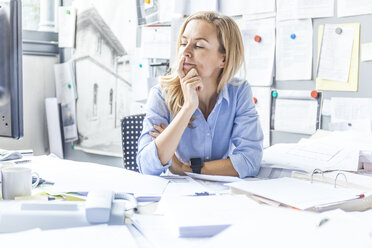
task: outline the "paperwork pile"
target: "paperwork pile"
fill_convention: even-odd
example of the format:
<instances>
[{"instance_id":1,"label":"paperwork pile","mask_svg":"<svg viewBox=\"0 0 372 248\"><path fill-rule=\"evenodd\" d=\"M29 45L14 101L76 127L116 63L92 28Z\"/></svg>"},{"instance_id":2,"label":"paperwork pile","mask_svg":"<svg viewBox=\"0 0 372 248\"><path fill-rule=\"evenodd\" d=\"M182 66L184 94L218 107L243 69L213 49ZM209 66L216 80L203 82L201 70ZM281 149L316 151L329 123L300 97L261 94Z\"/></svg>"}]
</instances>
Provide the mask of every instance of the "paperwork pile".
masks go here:
<instances>
[{"instance_id":1,"label":"paperwork pile","mask_svg":"<svg viewBox=\"0 0 372 248\"><path fill-rule=\"evenodd\" d=\"M284 177L284 178L254 181L243 181L226 184L233 189L253 195L265 198L282 204L286 206L292 207L303 210L322 211L339 207L340 204L353 200L359 199L364 197L364 190L353 189L337 188L331 185L320 183L312 183L297 179Z\"/></svg>"},{"instance_id":2,"label":"paperwork pile","mask_svg":"<svg viewBox=\"0 0 372 248\"><path fill-rule=\"evenodd\" d=\"M171 230L179 237L210 237L220 232L232 224L240 220L247 212L258 209L259 205L257 203L243 195L216 195L214 196L185 196L181 197L167 198L164 204L166 207L166 216L169 222Z\"/></svg>"},{"instance_id":3,"label":"paperwork pile","mask_svg":"<svg viewBox=\"0 0 372 248\"><path fill-rule=\"evenodd\" d=\"M355 132L333 132L327 136L313 139L303 139L299 142L295 144L277 144L265 149L262 162L262 167L274 167L300 170L308 172L311 172L315 169L319 169L324 171L329 170L337 170L356 171L360 168L359 166L360 156L362 156L364 162L369 161L368 154L370 154L372 150L372 137L363 135Z\"/></svg>"}]
</instances>

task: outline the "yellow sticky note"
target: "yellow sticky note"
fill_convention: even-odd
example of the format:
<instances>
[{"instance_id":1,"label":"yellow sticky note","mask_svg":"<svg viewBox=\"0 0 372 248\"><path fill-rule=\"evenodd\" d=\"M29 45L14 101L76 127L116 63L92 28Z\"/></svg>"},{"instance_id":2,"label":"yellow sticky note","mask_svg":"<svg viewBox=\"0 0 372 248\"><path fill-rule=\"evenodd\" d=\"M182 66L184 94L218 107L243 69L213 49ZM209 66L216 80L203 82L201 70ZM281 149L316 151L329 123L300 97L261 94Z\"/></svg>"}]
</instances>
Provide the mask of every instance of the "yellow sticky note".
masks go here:
<instances>
[{"instance_id":1,"label":"yellow sticky note","mask_svg":"<svg viewBox=\"0 0 372 248\"><path fill-rule=\"evenodd\" d=\"M359 65L359 55L360 33L360 23L351 23L349 24L340 24L340 26L351 25L355 26L355 29L353 41L353 45L351 59L349 75L347 83L338 81L316 78L316 90L340 91L358 91L358 87ZM320 51L323 35L324 25L319 25L318 32L318 59L319 61Z\"/></svg>"}]
</instances>

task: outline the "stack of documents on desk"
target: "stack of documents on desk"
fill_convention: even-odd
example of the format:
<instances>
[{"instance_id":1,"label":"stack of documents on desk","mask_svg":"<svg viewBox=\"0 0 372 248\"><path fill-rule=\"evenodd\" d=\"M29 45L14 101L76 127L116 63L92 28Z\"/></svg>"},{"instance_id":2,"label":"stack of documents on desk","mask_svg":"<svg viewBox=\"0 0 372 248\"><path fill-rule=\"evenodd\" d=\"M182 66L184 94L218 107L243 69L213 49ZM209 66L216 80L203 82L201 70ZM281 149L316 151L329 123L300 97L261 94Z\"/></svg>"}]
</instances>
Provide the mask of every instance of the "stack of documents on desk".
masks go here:
<instances>
[{"instance_id":1,"label":"stack of documents on desk","mask_svg":"<svg viewBox=\"0 0 372 248\"><path fill-rule=\"evenodd\" d=\"M243 181L226 184L238 192L245 192L252 195L262 197L282 204L283 205L303 210L320 211L331 209L332 207L336 208L341 204L350 201L362 198L364 197L364 191L355 189L335 188L331 185L320 183L313 183L293 178L286 177L282 178L256 181Z\"/></svg>"},{"instance_id":2,"label":"stack of documents on desk","mask_svg":"<svg viewBox=\"0 0 372 248\"><path fill-rule=\"evenodd\" d=\"M319 169L324 171L329 170L336 170L357 171L359 168L359 161L360 155L372 150L372 137L368 136L367 138L359 133L351 132L334 132L329 135L324 137L313 139L303 139L299 142L295 144L277 144L265 149L262 162L262 166L267 167L275 167L300 170L308 172L311 172L315 169Z\"/></svg>"},{"instance_id":3,"label":"stack of documents on desk","mask_svg":"<svg viewBox=\"0 0 372 248\"><path fill-rule=\"evenodd\" d=\"M91 163L79 162L68 160L64 160L47 156L41 156L37 157L33 157L32 162L27 164L27 165L40 175L40 177L55 183L51 190L55 192L88 192L92 190L99 190L104 189L111 190L115 192L132 193L139 200L148 199L155 200L159 200L169 181L163 178L155 176L143 175L139 173L121 168Z\"/></svg>"},{"instance_id":4,"label":"stack of documents on desk","mask_svg":"<svg viewBox=\"0 0 372 248\"><path fill-rule=\"evenodd\" d=\"M208 237L213 236L232 224L240 220L247 212L260 207L257 203L243 195L216 195L214 196L185 196L181 197L167 198L164 204L166 209L165 215L169 221L170 227L177 236L182 237Z\"/></svg>"}]
</instances>

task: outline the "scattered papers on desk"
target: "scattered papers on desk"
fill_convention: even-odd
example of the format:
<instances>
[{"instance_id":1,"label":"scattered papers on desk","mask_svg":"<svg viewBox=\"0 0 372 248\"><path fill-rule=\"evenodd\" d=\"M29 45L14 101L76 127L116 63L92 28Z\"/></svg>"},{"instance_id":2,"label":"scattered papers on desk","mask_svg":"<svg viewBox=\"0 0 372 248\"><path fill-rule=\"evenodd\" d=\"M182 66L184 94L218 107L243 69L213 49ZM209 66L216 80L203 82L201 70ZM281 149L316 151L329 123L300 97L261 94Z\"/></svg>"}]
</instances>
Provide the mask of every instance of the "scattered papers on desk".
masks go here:
<instances>
[{"instance_id":1,"label":"scattered papers on desk","mask_svg":"<svg viewBox=\"0 0 372 248\"><path fill-rule=\"evenodd\" d=\"M22 158L22 154L20 152L16 151L12 151L1 149L0 150L0 161L5 161L18 159Z\"/></svg>"},{"instance_id":2,"label":"scattered papers on desk","mask_svg":"<svg viewBox=\"0 0 372 248\"><path fill-rule=\"evenodd\" d=\"M31 168L43 178L56 184L51 189L56 192L88 192L97 189L105 189L112 190L115 192L133 193L136 197L160 197L168 184L168 180L162 178L157 176L142 175L142 174L121 168L91 163L79 162L68 160L63 160L46 156L40 156L36 157L33 157L32 162L26 165Z\"/></svg>"},{"instance_id":3,"label":"scattered papers on desk","mask_svg":"<svg viewBox=\"0 0 372 248\"><path fill-rule=\"evenodd\" d=\"M351 147L349 148L321 146L311 144L277 144L265 149L262 161L262 167L275 167L300 170L308 172L312 172L314 169L327 170L336 170L338 169L343 170L356 171L358 170L359 150ZM321 149L325 147L325 151Z\"/></svg>"},{"instance_id":4,"label":"scattered papers on desk","mask_svg":"<svg viewBox=\"0 0 372 248\"><path fill-rule=\"evenodd\" d=\"M208 244L207 248L224 247L232 247L232 241L234 248L259 247L280 247L293 248L304 247L308 248L323 247L332 247L345 248L354 247L363 248L372 247L372 238L370 234L372 230L370 220L354 218L340 210L331 211L319 214L292 210L282 211L285 209L276 208L272 208L266 211L263 209L259 212L251 215L249 219L242 220L239 224L233 225L224 231L212 238ZM361 213L361 217L365 217L366 213ZM360 212L355 213L360 215Z\"/></svg>"},{"instance_id":5,"label":"scattered papers on desk","mask_svg":"<svg viewBox=\"0 0 372 248\"><path fill-rule=\"evenodd\" d=\"M187 238L177 237L171 234L171 230L169 225L165 216L159 215L143 215L135 214L131 219L133 224L141 233L151 244L151 247L162 248L182 248L199 247L203 247L211 238Z\"/></svg>"},{"instance_id":6,"label":"scattered papers on desk","mask_svg":"<svg viewBox=\"0 0 372 248\"><path fill-rule=\"evenodd\" d=\"M186 175L187 175L191 177L191 178L205 180L219 182L233 182L243 180L238 177L228 176L208 175L202 174L201 174L186 172L185 171Z\"/></svg>"},{"instance_id":7,"label":"scattered papers on desk","mask_svg":"<svg viewBox=\"0 0 372 248\"><path fill-rule=\"evenodd\" d=\"M172 230L178 237L208 237L213 236L232 224L240 220L245 213L255 209L257 210L260 205L243 195L216 195L214 196L185 196L181 197L167 198L165 203L166 209L166 213L165 215L168 219Z\"/></svg>"},{"instance_id":8,"label":"scattered papers on desk","mask_svg":"<svg viewBox=\"0 0 372 248\"><path fill-rule=\"evenodd\" d=\"M132 248L138 247L126 225L114 225L110 226L106 225L95 225L95 226L61 229L43 231L39 229L35 229L23 232L4 234L0 234L0 242L2 247L17 247L38 248L42 247L65 248L67 247L72 248L80 248L84 247L95 248L95 247L100 248L104 247L117 248L121 247Z\"/></svg>"},{"instance_id":9,"label":"scattered papers on desk","mask_svg":"<svg viewBox=\"0 0 372 248\"><path fill-rule=\"evenodd\" d=\"M227 184L231 188L246 192L250 194L259 196L278 202L287 206L294 207L303 210L319 211L326 207L334 205L335 206L344 202L362 198L364 195L364 191L358 190L335 188L331 185L316 183L312 183L288 177L289 178L283 178L255 181L243 181Z\"/></svg>"}]
</instances>

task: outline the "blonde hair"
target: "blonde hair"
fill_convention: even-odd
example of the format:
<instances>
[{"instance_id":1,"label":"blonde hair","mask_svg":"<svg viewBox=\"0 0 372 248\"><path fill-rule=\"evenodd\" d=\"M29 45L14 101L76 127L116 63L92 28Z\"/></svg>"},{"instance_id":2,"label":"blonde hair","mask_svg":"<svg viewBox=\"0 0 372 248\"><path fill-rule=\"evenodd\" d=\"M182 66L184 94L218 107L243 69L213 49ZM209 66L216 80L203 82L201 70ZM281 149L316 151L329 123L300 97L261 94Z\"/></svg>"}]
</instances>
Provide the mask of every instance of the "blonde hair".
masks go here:
<instances>
[{"instance_id":1,"label":"blonde hair","mask_svg":"<svg viewBox=\"0 0 372 248\"><path fill-rule=\"evenodd\" d=\"M202 20L214 25L216 27L217 37L220 45L219 50L220 54L225 54L225 65L218 77L217 93L220 93L223 88L232 78L238 71L244 62L244 48L240 31L238 26L232 18L213 12L197 12L187 18L181 27L178 37L177 44L177 53L178 55L181 44L181 38L188 23L193 20ZM162 88L162 93L165 99L168 108L172 115L176 116L181 109L184 103L184 99L179 76L178 78L177 70L174 66L169 74L160 78L160 84ZM189 128L191 123L195 118L190 119Z\"/></svg>"}]
</instances>

